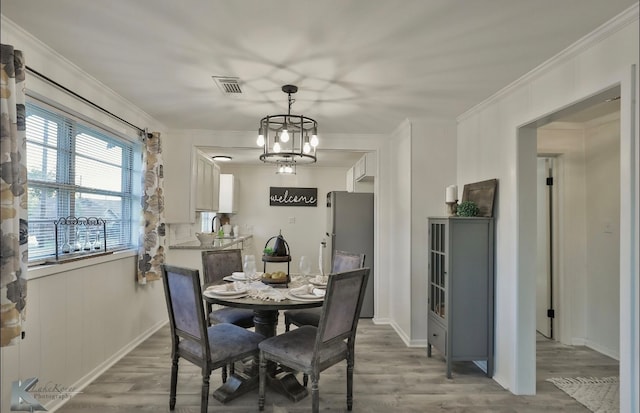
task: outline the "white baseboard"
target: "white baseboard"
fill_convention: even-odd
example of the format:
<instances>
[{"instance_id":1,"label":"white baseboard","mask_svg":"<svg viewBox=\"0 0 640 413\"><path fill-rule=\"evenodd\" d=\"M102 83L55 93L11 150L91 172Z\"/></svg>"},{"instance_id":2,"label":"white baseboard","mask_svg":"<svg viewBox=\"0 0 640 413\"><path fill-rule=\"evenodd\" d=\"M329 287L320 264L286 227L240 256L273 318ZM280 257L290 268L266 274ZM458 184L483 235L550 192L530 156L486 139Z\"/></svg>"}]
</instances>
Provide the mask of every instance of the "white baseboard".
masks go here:
<instances>
[{"instance_id":1,"label":"white baseboard","mask_svg":"<svg viewBox=\"0 0 640 413\"><path fill-rule=\"evenodd\" d=\"M605 347L588 339L579 337L575 337L571 339L571 345L578 346L585 346L591 349L614 359L619 361L620 359L619 351Z\"/></svg>"},{"instance_id":2,"label":"white baseboard","mask_svg":"<svg viewBox=\"0 0 640 413\"><path fill-rule=\"evenodd\" d=\"M414 348L426 348L428 344L428 339L411 340L407 334L394 322L388 318L375 318L375 316L372 320L374 324L379 325L390 325L402 340L407 347Z\"/></svg>"},{"instance_id":3,"label":"white baseboard","mask_svg":"<svg viewBox=\"0 0 640 413\"><path fill-rule=\"evenodd\" d=\"M140 344L169 322L164 320L159 322L140 335L103 362L83 377L70 386L75 392L80 392L102 374L125 356ZM62 398L54 400L44 406L48 410L46 411L53 413L71 399L71 398Z\"/></svg>"}]
</instances>

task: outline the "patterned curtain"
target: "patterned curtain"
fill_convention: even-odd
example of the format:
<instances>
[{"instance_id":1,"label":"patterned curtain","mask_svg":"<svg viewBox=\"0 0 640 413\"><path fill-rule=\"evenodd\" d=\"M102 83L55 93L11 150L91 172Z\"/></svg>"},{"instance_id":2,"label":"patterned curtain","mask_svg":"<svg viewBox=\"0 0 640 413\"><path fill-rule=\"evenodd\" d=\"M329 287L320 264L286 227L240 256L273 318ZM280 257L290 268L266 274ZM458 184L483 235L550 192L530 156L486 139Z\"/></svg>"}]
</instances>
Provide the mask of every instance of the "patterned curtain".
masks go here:
<instances>
[{"instance_id":1,"label":"patterned curtain","mask_svg":"<svg viewBox=\"0 0 640 413\"><path fill-rule=\"evenodd\" d=\"M161 273L160 265L165 262L165 236L162 151L160 136L158 132L144 135L144 144L142 164L143 168L142 221L139 246L137 279L139 284L145 284L149 281L160 279Z\"/></svg>"},{"instance_id":2,"label":"patterned curtain","mask_svg":"<svg viewBox=\"0 0 640 413\"><path fill-rule=\"evenodd\" d=\"M0 261L1 267L0 290L0 347L17 344L22 332L22 327L26 314L27 271L28 255L28 231L26 145L25 114L25 65L22 52L2 43L0 54L0 91L1 115L0 158L1 232Z\"/></svg>"}]
</instances>

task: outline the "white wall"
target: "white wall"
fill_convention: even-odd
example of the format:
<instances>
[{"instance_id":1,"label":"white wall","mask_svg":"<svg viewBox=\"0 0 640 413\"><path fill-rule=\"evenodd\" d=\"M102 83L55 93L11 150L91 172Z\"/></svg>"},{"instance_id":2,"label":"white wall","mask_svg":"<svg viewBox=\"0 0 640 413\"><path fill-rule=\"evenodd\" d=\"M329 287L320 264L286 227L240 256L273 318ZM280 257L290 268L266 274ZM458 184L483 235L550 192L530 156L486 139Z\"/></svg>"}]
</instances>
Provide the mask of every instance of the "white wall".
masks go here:
<instances>
[{"instance_id":1,"label":"white wall","mask_svg":"<svg viewBox=\"0 0 640 413\"><path fill-rule=\"evenodd\" d=\"M427 346L428 282L427 276L428 260L428 236L427 217L447 215L445 200L446 187L456 183L456 126L454 122L435 121L427 119L411 119L411 241L410 293L411 301L411 345L420 346ZM460 187L460 199L462 194Z\"/></svg>"},{"instance_id":2,"label":"white wall","mask_svg":"<svg viewBox=\"0 0 640 413\"><path fill-rule=\"evenodd\" d=\"M0 389L1 396L0 411L9 411L12 381L38 377L40 386L49 383L79 390L104 369L167 321L161 282L157 282L141 287L135 281L136 257L130 253L90 259L54 266L42 266L29 269L25 337L17 346L1 348L0 361L2 366ZM9 21L2 17L1 32L2 42L23 50L27 65L134 124L164 133L164 126L150 117ZM79 115L95 119L117 133L136 138L136 131L93 109L27 73L28 93L46 97ZM63 400L40 400L50 411Z\"/></svg>"},{"instance_id":3,"label":"white wall","mask_svg":"<svg viewBox=\"0 0 640 413\"><path fill-rule=\"evenodd\" d=\"M589 124L585 130L586 173L587 247L587 295L585 344L615 358L619 358L620 318L620 188L620 118L616 117L606 122Z\"/></svg>"},{"instance_id":4,"label":"white wall","mask_svg":"<svg viewBox=\"0 0 640 413\"><path fill-rule=\"evenodd\" d=\"M383 252L390 259L389 282L389 292L390 314L391 323L406 344L411 341L411 293L412 289L411 280L411 170L412 159L411 146L411 124L405 120L390 137L391 149L390 157L392 165L390 173L390 186L387 199L390 203L389 215L381 218L388 222L391 231L389 250Z\"/></svg>"},{"instance_id":5,"label":"white wall","mask_svg":"<svg viewBox=\"0 0 640 413\"><path fill-rule=\"evenodd\" d=\"M378 267L378 271L388 274L379 289L388 293L388 321L408 346L427 346L427 321L428 293L427 277L428 255L427 217L445 215L445 188L455 182L455 166L456 140L454 123L423 118L406 120L398 126L389 138L388 149L379 151L383 154L381 164L384 170L388 167L388 173L381 173L379 195L384 213L379 223L390 236L381 238L385 245L381 250L388 260L389 267L383 270Z\"/></svg>"},{"instance_id":6,"label":"white wall","mask_svg":"<svg viewBox=\"0 0 640 413\"><path fill-rule=\"evenodd\" d=\"M535 300L531 296L535 290L535 259L530 259L531 249L535 249L535 211L531 212L529 205L535 205L535 181L528 176L535 175L535 135L521 127L580 100L619 84L621 88L621 210L620 234L621 244L620 264L621 324L620 347L621 411L638 411L638 385L638 250L635 244L638 238L637 171L638 126L636 112L631 97L638 99L638 84L632 80L638 77L638 9L637 4L613 22L601 28L460 117L458 133L458 185L490 178L499 178L498 210L496 234L496 292L496 381L517 394L535 393L535 318Z\"/></svg>"}]
</instances>

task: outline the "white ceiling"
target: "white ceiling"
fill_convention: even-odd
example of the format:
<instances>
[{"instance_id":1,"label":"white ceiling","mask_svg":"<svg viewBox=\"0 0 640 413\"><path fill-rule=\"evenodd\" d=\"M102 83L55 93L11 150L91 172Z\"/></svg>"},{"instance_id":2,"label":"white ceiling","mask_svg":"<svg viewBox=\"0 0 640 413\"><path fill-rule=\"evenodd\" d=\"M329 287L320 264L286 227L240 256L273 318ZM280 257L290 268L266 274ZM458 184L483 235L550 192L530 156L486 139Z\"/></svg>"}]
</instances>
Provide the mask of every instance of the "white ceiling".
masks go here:
<instances>
[{"instance_id":1,"label":"white ceiling","mask_svg":"<svg viewBox=\"0 0 640 413\"><path fill-rule=\"evenodd\" d=\"M321 133L389 133L406 118L452 119L507 85L635 3L637 0L289 0L111 0L107 2L76 0L6 0L0 4L2 14L171 129L195 129L256 131L258 120L265 115L286 112L286 97L280 86L290 83L299 86L292 112L316 118ZM223 96L211 76L238 76L243 92L240 96Z\"/></svg>"}]
</instances>

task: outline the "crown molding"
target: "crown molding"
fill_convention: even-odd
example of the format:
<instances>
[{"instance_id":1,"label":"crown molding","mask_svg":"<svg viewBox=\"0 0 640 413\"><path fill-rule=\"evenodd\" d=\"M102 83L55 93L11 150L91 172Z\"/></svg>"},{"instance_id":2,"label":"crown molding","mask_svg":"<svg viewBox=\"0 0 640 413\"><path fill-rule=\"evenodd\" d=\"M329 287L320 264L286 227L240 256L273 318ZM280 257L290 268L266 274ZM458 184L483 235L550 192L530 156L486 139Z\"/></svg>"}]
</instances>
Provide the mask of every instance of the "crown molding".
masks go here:
<instances>
[{"instance_id":1,"label":"crown molding","mask_svg":"<svg viewBox=\"0 0 640 413\"><path fill-rule=\"evenodd\" d=\"M463 113L456 118L457 122L461 122L486 108L514 90L530 82L534 79L549 71L555 66L572 58L605 39L632 24L637 24L639 19L639 4L636 3L610 20L538 66L490 96L486 99Z\"/></svg>"}]
</instances>

